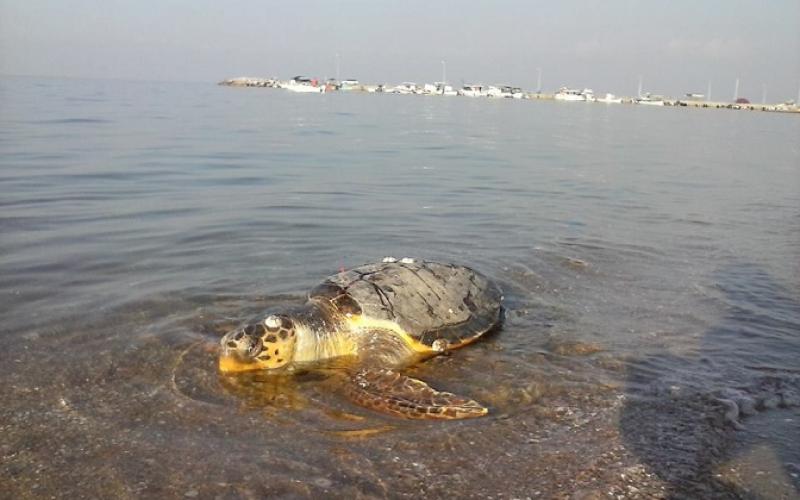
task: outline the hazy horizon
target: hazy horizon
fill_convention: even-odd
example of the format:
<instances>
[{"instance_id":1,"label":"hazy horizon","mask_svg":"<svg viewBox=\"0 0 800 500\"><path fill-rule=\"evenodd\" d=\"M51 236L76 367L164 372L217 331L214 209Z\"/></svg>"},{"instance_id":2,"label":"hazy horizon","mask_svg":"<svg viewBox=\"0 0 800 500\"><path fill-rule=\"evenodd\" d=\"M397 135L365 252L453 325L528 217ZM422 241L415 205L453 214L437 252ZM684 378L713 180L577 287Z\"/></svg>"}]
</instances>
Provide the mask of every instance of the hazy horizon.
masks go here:
<instances>
[{"instance_id":1,"label":"hazy horizon","mask_svg":"<svg viewBox=\"0 0 800 500\"><path fill-rule=\"evenodd\" d=\"M288 77L298 74L320 77L336 77L337 53L341 77L376 83L425 82L441 80L444 60L449 83L504 83L535 91L540 67L543 91L553 90L561 86L590 87L599 93L635 94L640 74L646 91L676 96L689 92L706 93L710 81L712 99L731 100L736 78L740 80L739 95L760 103L765 93L769 102L797 99L800 81L800 1L776 0L764 5L754 0L690 2L684 0L654 4L633 0L548 2L540 5L512 0L501 4L468 1L432 4L413 0L385 5L366 1L286 3L267 5L251 0L223 4L207 1L170 0L151 5L120 1L77 0L68 3L51 0L0 0L0 74L15 75L181 81L216 81L237 76Z\"/></svg>"}]
</instances>

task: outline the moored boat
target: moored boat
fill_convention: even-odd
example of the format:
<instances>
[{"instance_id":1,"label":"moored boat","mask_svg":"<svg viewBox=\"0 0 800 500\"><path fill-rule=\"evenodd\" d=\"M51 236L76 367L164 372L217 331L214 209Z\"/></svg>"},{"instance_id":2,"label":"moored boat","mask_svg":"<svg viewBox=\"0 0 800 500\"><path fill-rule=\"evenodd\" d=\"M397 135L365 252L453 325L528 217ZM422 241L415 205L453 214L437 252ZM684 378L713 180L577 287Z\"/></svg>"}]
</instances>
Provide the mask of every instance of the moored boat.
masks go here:
<instances>
[{"instance_id":1,"label":"moored boat","mask_svg":"<svg viewBox=\"0 0 800 500\"><path fill-rule=\"evenodd\" d=\"M460 95L470 97L486 97L488 94L487 90L481 85L464 85L459 92Z\"/></svg>"},{"instance_id":2,"label":"moored boat","mask_svg":"<svg viewBox=\"0 0 800 500\"><path fill-rule=\"evenodd\" d=\"M656 106L663 106L665 105L663 96L653 95L649 93L646 93L645 95L638 98L633 101L637 104Z\"/></svg>"},{"instance_id":3,"label":"moored boat","mask_svg":"<svg viewBox=\"0 0 800 500\"><path fill-rule=\"evenodd\" d=\"M587 99L582 90L575 89L571 89L567 87L562 87L554 96L555 101L556 100L572 102L585 102Z\"/></svg>"},{"instance_id":4,"label":"moored boat","mask_svg":"<svg viewBox=\"0 0 800 500\"><path fill-rule=\"evenodd\" d=\"M419 93L420 91L416 83L410 82L404 82L396 86L385 90L386 93L406 94Z\"/></svg>"},{"instance_id":5,"label":"moored boat","mask_svg":"<svg viewBox=\"0 0 800 500\"><path fill-rule=\"evenodd\" d=\"M343 91L362 90L362 86L360 85L358 80L354 79L346 79L341 81L339 89Z\"/></svg>"},{"instance_id":6,"label":"moored boat","mask_svg":"<svg viewBox=\"0 0 800 500\"><path fill-rule=\"evenodd\" d=\"M423 87L422 93L428 95L440 95L453 96L457 94L451 86L441 82L435 82L432 84L426 83Z\"/></svg>"},{"instance_id":7,"label":"moored boat","mask_svg":"<svg viewBox=\"0 0 800 500\"><path fill-rule=\"evenodd\" d=\"M502 85L498 86L489 86L487 93L488 97L513 98L522 98L523 94L521 89L517 88L507 85Z\"/></svg>"},{"instance_id":8,"label":"moored boat","mask_svg":"<svg viewBox=\"0 0 800 500\"><path fill-rule=\"evenodd\" d=\"M325 91L325 87L320 85L318 80L296 75L292 80L283 84L282 88L295 92L302 93L321 93Z\"/></svg>"}]
</instances>

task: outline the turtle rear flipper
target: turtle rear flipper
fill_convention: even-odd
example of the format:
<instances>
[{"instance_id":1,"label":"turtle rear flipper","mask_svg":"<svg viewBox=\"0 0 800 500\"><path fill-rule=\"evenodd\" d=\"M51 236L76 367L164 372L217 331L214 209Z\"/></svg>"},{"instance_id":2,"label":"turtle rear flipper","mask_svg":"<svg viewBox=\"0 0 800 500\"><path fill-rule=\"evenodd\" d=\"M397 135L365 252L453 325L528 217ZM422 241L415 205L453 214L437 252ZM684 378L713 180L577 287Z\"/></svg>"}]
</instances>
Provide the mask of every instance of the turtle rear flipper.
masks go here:
<instances>
[{"instance_id":1,"label":"turtle rear flipper","mask_svg":"<svg viewBox=\"0 0 800 500\"><path fill-rule=\"evenodd\" d=\"M473 400L433 389L423 381L405 376L388 369L361 370L355 374L346 389L349 397L359 405L381 412L412 419L459 419L479 417L487 414L489 410Z\"/></svg>"}]
</instances>

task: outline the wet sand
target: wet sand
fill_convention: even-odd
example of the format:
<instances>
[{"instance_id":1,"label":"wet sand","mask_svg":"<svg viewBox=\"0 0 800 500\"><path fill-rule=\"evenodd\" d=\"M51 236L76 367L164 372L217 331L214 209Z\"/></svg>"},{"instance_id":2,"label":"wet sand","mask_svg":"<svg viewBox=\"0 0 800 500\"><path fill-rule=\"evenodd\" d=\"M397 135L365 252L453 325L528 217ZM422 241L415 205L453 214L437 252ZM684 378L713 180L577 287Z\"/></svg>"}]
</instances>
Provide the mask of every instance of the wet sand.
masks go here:
<instances>
[{"instance_id":1,"label":"wet sand","mask_svg":"<svg viewBox=\"0 0 800 500\"><path fill-rule=\"evenodd\" d=\"M417 367L411 372L441 388L469 395L491 406L490 417L456 422L414 422L381 416L349 404L338 392L335 379L312 374L278 383L269 378L244 381L240 387L224 383L215 371L216 339L230 326L233 311L257 310L266 303L295 302L302 298L265 298L263 303L234 296L224 300L197 297L181 300L162 298L119 311L101 321L42 329L11 346L2 356L2 479L5 498L147 497L180 498L320 498L608 498L791 498L798 490L798 408L779 403L733 422L726 418L727 406L711 395L654 386L642 393L640 379L630 384L637 360L612 355L594 343L549 340L521 366L504 346L503 335L517 328L514 309L505 329L475 345ZM125 328L131 335L120 338L117 329ZM83 346L79 354L70 345Z\"/></svg>"}]
</instances>

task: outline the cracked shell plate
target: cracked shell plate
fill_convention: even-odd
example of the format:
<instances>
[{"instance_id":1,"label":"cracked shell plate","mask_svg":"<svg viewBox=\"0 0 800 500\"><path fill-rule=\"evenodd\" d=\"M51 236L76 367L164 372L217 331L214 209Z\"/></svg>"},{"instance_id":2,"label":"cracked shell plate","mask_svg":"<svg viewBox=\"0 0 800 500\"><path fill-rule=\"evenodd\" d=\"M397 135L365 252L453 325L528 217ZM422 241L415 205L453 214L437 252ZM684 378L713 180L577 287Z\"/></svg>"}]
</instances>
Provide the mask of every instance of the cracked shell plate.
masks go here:
<instances>
[{"instance_id":1,"label":"cracked shell plate","mask_svg":"<svg viewBox=\"0 0 800 500\"><path fill-rule=\"evenodd\" d=\"M457 347L472 340L496 326L501 318L501 305L502 295L498 287L485 276L465 266L422 261L412 262L397 261L370 264L354 268L331 276L311 291L309 299L327 300L343 314L360 314L370 318L394 321L405 331L423 344L430 346L438 339L446 339L450 347Z\"/></svg>"}]
</instances>

